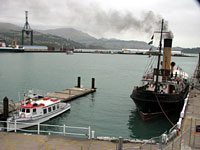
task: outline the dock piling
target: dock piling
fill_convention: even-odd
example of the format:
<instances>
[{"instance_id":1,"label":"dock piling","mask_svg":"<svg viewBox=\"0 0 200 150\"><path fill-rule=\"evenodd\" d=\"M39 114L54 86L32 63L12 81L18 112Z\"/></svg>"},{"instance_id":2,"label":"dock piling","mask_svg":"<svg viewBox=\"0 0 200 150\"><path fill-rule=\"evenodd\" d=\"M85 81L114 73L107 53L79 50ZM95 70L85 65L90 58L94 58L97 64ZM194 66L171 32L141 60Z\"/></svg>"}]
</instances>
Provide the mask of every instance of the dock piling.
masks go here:
<instances>
[{"instance_id":1,"label":"dock piling","mask_svg":"<svg viewBox=\"0 0 200 150\"><path fill-rule=\"evenodd\" d=\"M77 82L77 87L80 88L81 86L81 77L79 75Z\"/></svg>"},{"instance_id":2,"label":"dock piling","mask_svg":"<svg viewBox=\"0 0 200 150\"><path fill-rule=\"evenodd\" d=\"M94 89L95 89L95 78L92 78L92 84L91 88Z\"/></svg>"},{"instance_id":3,"label":"dock piling","mask_svg":"<svg viewBox=\"0 0 200 150\"><path fill-rule=\"evenodd\" d=\"M9 100L6 96L3 100L3 119L7 120L9 111Z\"/></svg>"}]
</instances>

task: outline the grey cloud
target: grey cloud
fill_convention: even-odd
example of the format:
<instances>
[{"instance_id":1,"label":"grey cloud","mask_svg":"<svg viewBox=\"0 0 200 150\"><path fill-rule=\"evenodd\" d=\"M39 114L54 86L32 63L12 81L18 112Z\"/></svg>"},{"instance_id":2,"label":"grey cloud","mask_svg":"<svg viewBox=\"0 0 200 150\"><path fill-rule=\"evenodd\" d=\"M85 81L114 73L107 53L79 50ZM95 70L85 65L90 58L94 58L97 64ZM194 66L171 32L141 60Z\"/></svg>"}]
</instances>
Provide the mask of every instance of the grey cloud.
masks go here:
<instances>
[{"instance_id":1,"label":"grey cloud","mask_svg":"<svg viewBox=\"0 0 200 150\"><path fill-rule=\"evenodd\" d=\"M103 36L105 34L109 32L110 33L132 32L135 31L139 32L152 33L156 29L160 29L160 22L162 17L150 11L143 12L141 16L134 16L134 9L133 12L124 10L123 12L114 9L106 10L102 9L104 8L99 7L98 3L85 4L75 1L70 0L64 1L58 1L58 2L51 0L19 0L15 1L11 0L5 0L5 5L0 7L3 14L7 6L12 7L13 11L17 16L17 12L22 11L21 16L25 10L29 10L29 20L33 21L35 24L39 24L45 26L57 26L74 27L94 34ZM19 17L24 19L24 15ZM11 13L10 11L6 13ZM32 24L30 21L30 25ZM19 21L22 22L22 20Z\"/></svg>"}]
</instances>

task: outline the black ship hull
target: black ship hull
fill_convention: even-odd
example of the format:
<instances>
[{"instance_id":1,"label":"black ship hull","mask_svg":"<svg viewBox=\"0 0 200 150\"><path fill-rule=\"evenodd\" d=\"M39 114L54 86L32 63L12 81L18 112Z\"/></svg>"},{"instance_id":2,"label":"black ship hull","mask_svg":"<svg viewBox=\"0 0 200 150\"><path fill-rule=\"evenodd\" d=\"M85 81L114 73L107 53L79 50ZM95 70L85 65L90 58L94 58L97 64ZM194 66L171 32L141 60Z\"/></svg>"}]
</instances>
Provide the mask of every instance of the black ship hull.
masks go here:
<instances>
[{"instance_id":1,"label":"black ship hull","mask_svg":"<svg viewBox=\"0 0 200 150\"><path fill-rule=\"evenodd\" d=\"M131 97L135 103L140 114L144 121L145 120L150 119L160 115L164 113L163 112L162 110L163 109L165 113L167 113L175 111L180 111L182 108L184 104L184 100L187 96L189 89L189 85L187 85L184 90L183 89L180 93L172 94L174 93L168 94L155 93L154 91L147 91L143 89L145 88L138 88L132 91ZM162 109L160 108L162 107Z\"/></svg>"},{"instance_id":2,"label":"black ship hull","mask_svg":"<svg viewBox=\"0 0 200 150\"><path fill-rule=\"evenodd\" d=\"M0 54L2 52L8 52L19 53L24 52L24 49L18 48L17 49L11 48L2 48L1 46L0 50Z\"/></svg>"}]
</instances>

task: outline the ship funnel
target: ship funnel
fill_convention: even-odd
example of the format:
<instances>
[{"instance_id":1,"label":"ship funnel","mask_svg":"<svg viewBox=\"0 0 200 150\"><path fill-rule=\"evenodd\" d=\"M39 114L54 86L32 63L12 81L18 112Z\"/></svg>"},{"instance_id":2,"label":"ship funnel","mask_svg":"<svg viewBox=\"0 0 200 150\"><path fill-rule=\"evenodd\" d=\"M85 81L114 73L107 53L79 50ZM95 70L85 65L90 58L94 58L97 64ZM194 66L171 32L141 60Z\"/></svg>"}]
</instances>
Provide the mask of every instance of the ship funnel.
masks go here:
<instances>
[{"instance_id":1,"label":"ship funnel","mask_svg":"<svg viewBox=\"0 0 200 150\"><path fill-rule=\"evenodd\" d=\"M164 45L163 54L163 58L162 69L166 70L170 70L171 57L172 43L172 39L171 38L168 38L164 39Z\"/></svg>"}]
</instances>

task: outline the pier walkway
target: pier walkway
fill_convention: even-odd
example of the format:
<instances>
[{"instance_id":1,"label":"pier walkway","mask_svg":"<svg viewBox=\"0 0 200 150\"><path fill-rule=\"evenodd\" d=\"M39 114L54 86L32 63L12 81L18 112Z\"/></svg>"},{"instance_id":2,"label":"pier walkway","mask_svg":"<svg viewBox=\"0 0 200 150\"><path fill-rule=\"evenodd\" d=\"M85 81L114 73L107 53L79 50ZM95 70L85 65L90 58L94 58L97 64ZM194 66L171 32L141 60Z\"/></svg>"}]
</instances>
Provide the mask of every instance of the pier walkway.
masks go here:
<instances>
[{"instance_id":1,"label":"pier walkway","mask_svg":"<svg viewBox=\"0 0 200 150\"><path fill-rule=\"evenodd\" d=\"M164 150L199 150L200 148L200 132L198 132L196 131L196 127L199 126L200 128L200 89L195 88L190 91L189 99L187 107L185 116L184 118L182 127L179 133L181 135L177 137L166 146L163 147L165 147ZM195 87L200 87L200 84L197 78L193 78L193 83L195 83Z\"/></svg>"},{"instance_id":2,"label":"pier walkway","mask_svg":"<svg viewBox=\"0 0 200 150\"><path fill-rule=\"evenodd\" d=\"M111 142L107 141L101 141L93 139L73 138L66 137L62 136L52 136L31 134L15 133L0 132L0 150L20 150L24 149L33 150L116 150L116 143ZM136 148L131 148L131 150L140 149L141 144L125 143L123 145L123 149L130 149L130 147L134 147ZM158 149L158 145L151 145L152 150L153 149ZM143 149L144 150L149 150L149 146Z\"/></svg>"}]
</instances>

